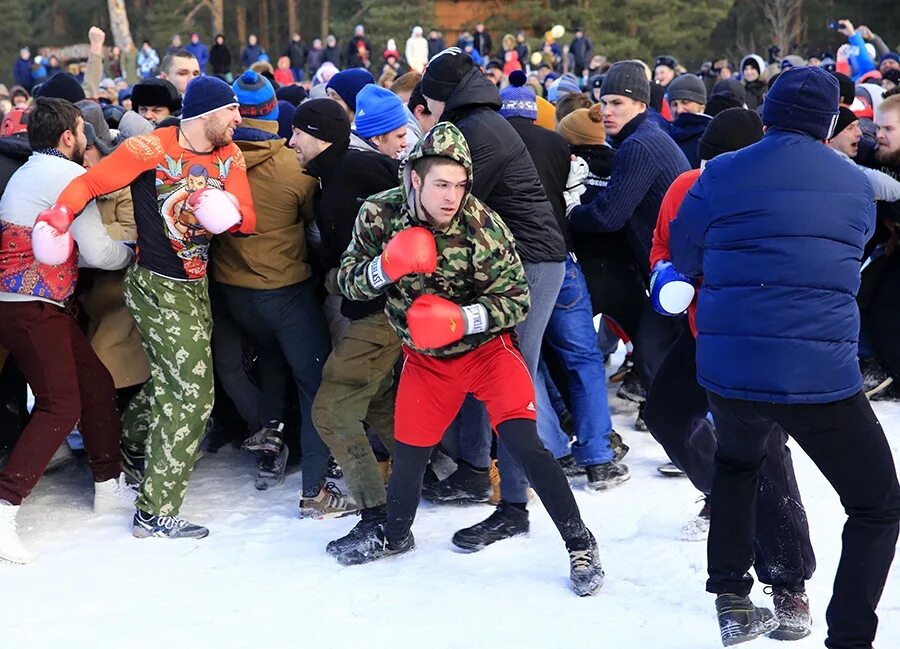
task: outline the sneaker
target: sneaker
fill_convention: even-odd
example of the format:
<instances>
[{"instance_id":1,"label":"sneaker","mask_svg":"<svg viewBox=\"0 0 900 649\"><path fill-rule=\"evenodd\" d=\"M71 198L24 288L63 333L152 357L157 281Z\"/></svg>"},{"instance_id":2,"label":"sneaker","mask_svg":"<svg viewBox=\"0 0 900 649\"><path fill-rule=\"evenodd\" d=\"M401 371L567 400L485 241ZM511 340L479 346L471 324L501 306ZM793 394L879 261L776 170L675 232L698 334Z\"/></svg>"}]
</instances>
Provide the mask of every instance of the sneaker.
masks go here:
<instances>
[{"instance_id":1,"label":"sneaker","mask_svg":"<svg viewBox=\"0 0 900 649\"><path fill-rule=\"evenodd\" d=\"M755 606L748 597L731 594L722 594L717 597L715 602L721 637L724 646L731 646L751 640L757 637L771 632L778 628L779 622L770 609Z\"/></svg>"},{"instance_id":2,"label":"sneaker","mask_svg":"<svg viewBox=\"0 0 900 649\"><path fill-rule=\"evenodd\" d=\"M610 446L614 453L614 460L619 463L626 456L630 449L630 447L625 444L620 434L613 430L611 430L608 437Z\"/></svg>"},{"instance_id":3,"label":"sneaker","mask_svg":"<svg viewBox=\"0 0 900 649\"><path fill-rule=\"evenodd\" d=\"M256 453L270 453L275 454L279 453L283 444L283 432L284 424L272 421L244 441L242 445L242 449Z\"/></svg>"},{"instance_id":4,"label":"sneaker","mask_svg":"<svg viewBox=\"0 0 900 649\"><path fill-rule=\"evenodd\" d=\"M687 541L703 541L707 540L710 526L710 516L709 497L705 495L701 497L703 505L699 513L694 517L685 523L682 529L682 538Z\"/></svg>"},{"instance_id":5,"label":"sneaker","mask_svg":"<svg viewBox=\"0 0 900 649\"><path fill-rule=\"evenodd\" d=\"M609 383L619 383L623 381L628 373L633 369L634 365L631 354L626 354L626 355L622 363L613 373L609 375L608 380Z\"/></svg>"},{"instance_id":6,"label":"sneaker","mask_svg":"<svg viewBox=\"0 0 900 649\"><path fill-rule=\"evenodd\" d=\"M341 517L357 513L358 509L357 505L336 486L334 482L328 481L315 496L302 495L299 505L301 518L312 518L320 520Z\"/></svg>"},{"instance_id":7,"label":"sneaker","mask_svg":"<svg viewBox=\"0 0 900 649\"><path fill-rule=\"evenodd\" d=\"M795 592L783 587L767 587L764 591L772 593L775 613L779 623L777 628L769 633L768 637L776 640L789 641L799 640L810 635L812 622L808 597L805 592Z\"/></svg>"},{"instance_id":8,"label":"sneaker","mask_svg":"<svg viewBox=\"0 0 900 649\"><path fill-rule=\"evenodd\" d=\"M667 477L673 477L677 478L686 477L686 474L672 462L668 462L660 465L657 468L658 472L663 475Z\"/></svg>"},{"instance_id":9,"label":"sneaker","mask_svg":"<svg viewBox=\"0 0 900 649\"><path fill-rule=\"evenodd\" d=\"M137 494L135 487L128 483L125 473L121 472L118 478L112 478L103 482L94 483L95 490L93 504L93 510L95 514L105 514L123 511L133 512L135 508L135 501Z\"/></svg>"},{"instance_id":10,"label":"sneaker","mask_svg":"<svg viewBox=\"0 0 900 649\"><path fill-rule=\"evenodd\" d=\"M631 370L624 378L616 394L618 398L624 400L639 404L645 400L646 396L646 390L636 372Z\"/></svg>"},{"instance_id":11,"label":"sneaker","mask_svg":"<svg viewBox=\"0 0 900 649\"><path fill-rule=\"evenodd\" d=\"M384 523L386 519L386 506L382 506L363 509L361 512L361 520L344 536L329 542L326 547L326 553L330 555L335 556L341 552L356 545L364 538L370 534L375 527Z\"/></svg>"},{"instance_id":12,"label":"sneaker","mask_svg":"<svg viewBox=\"0 0 900 649\"><path fill-rule=\"evenodd\" d=\"M282 443L280 451L274 454L269 452L264 452L260 458L258 468L258 472L255 483L256 490L266 490L280 485L284 482L289 452L288 446Z\"/></svg>"},{"instance_id":13,"label":"sneaker","mask_svg":"<svg viewBox=\"0 0 900 649\"><path fill-rule=\"evenodd\" d=\"M452 536L452 543L458 548L467 552L477 552L491 544L501 540L527 534L529 530L529 522L527 509L516 507L501 500L494 512L486 519L470 527L459 530Z\"/></svg>"},{"instance_id":14,"label":"sneaker","mask_svg":"<svg viewBox=\"0 0 900 649\"><path fill-rule=\"evenodd\" d=\"M123 442L121 445L123 471L129 481L133 484L140 484L143 480L145 469L145 456L143 448L136 448L129 446Z\"/></svg>"},{"instance_id":15,"label":"sneaker","mask_svg":"<svg viewBox=\"0 0 900 649\"><path fill-rule=\"evenodd\" d=\"M557 459L558 463L567 477L578 477L584 475L584 467L577 464L573 454L569 454Z\"/></svg>"},{"instance_id":16,"label":"sneaker","mask_svg":"<svg viewBox=\"0 0 900 649\"><path fill-rule=\"evenodd\" d=\"M355 545L345 548L334 556L339 563L346 566L364 564L391 556L405 553L415 549L415 542L411 531L407 533L406 538L396 544L388 541L385 535L383 526L379 524L370 529Z\"/></svg>"},{"instance_id":17,"label":"sneaker","mask_svg":"<svg viewBox=\"0 0 900 649\"><path fill-rule=\"evenodd\" d=\"M341 466L337 462L333 456L329 456L328 464L326 471L326 477L330 479L336 480L342 478L344 474Z\"/></svg>"},{"instance_id":18,"label":"sneaker","mask_svg":"<svg viewBox=\"0 0 900 649\"><path fill-rule=\"evenodd\" d=\"M485 469L478 469L463 461L459 461L457 469L445 479L431 485L423 486L422 497L430 502L437 503L483 503L489 501L491 489L489 470Z\"/></svg>"},{"instance_id":19,"label":"sneaker","mask_svg":"<svg viewBox=\"0 0 900 649\"><path fill-rule=\"evenodd\" d=\"M175 516L159 516L150 514L138 509L133 520L133 536L137 538L148 538L152 537L173 539L182 538L202 539L209 535L209 530L202 526L196 525Z\"/></svg>"},{"instance_id":20,"label":"sneaker","mask_svg":"<svg viewBox=\"0 0 900 649\"><path fill-rule=\"evenodd\" d=\"M574 591L581 597L593 595L603 584L605 574L599 559L599 553L596 541L592 534L588 532L587 542L583 540L566 542L570 563L570 578L572 582Z\"/></svg>"},{"instance_id":21,"label":"sneaker","mask_svg":"<svg viewBox=\"0 0 900 649\"><path fill-rule=\"evenodd\" d=\"M626 481L631 477L627 466L621 463L614 461L601 464L589 465L585 467L587 478L586 489L594 492L602 491L615 486Z\"/></svg>"},{"instance_id":22,"label":"sneaker","mask_svg":"<svg viewBox=\"0 0 900 649\"><path fill-rule=\"evenodd\" d=\"M21 564L26 564L33 561L34 555L25 548L18 536L16 518L21 506L11 504L7 500L0 499L0 560Z\"/></svg>"}]
</instances>

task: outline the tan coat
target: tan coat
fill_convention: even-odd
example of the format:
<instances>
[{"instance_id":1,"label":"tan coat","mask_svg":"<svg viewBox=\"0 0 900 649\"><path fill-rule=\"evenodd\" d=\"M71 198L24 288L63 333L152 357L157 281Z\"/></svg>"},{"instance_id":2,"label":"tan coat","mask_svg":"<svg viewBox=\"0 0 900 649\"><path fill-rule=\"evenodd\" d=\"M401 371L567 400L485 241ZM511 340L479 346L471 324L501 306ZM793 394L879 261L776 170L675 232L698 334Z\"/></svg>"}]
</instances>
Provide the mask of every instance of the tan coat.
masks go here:
<instances>
[{"instance_id":1,"label":"tan coat","mask_svg":"<svg viewBox=\"0 0 900 649\"><path fill-rule=\"evenodd\" d=\"M124 301L124 278L126 270L114 271L82 270L78 283L84 282L87 287L79 296L79 304L87 322L86 335L98 357L111 374L117 389L141 384L148 380L150 375L149 364L141 343L141 337ZM112 238L122 241L135 241L136 231L130 187L96 199L103 222Z\"/></svg>"},{"instance_id":2,"label":"tan coat","mask_svg":"<svg viewBox=\"0 0 900 649\"><path fill-rule=\"evenodd\" d=\"M308 261L304 227L313 220L313 197L316 181L302 172L293 151L285 146L283 138L262 141L250 141L234 140L244 154L256 216L256 234L246 237L238 237L226 234L214 238L212 246L212 263L210 267L213 279L223 284L259 290L283 288L308 279L312 274ZM241 127L254 128L277 134L277 122L244 118Z\"/></svg>"}]
</instances>

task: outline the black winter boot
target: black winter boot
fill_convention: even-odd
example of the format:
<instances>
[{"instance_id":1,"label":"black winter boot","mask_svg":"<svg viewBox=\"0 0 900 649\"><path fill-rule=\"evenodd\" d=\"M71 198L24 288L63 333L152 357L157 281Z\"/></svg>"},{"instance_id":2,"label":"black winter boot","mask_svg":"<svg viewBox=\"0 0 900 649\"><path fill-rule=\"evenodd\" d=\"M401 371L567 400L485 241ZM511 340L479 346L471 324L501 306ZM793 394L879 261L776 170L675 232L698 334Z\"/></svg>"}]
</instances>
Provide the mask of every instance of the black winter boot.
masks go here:
<instances>
[{"instance_id":1,"label":"black winter boot","mask_svg":"<svg viewBox=\"0 0 900 649\"><path fill-rule=\"evenodd\" d=\"M749 641L757 637L771 632L778 628L779 624L778 620L770 609L755 606L748 597L731 594L722 594L717 597L715 602L722 641L724 646L730 646Z\"/></svg>"},{"instance_id":2,"label":"black winter boot","mask_svg":"<svg viewBox=\"0 0 900 649\"><path fill-rule=\"evenodd\" d=\"M356 544L346 547L334 555L340 564L347 566L364 564L391 556L408 552L415 548L415 542L411 530L404 539L393 544L386 538L383 525L379 524L369 530L360 538Z\"/></svg>"},{"instance_id":3,"label":"black winter boot","mask_svg":"<svg viewBox=\"0 0 900 649\"><path fill-rule=\"evenodd\" d=\"M523 507L518 507L501 500L496 509L488 518L470 527L457 531L452 538L452 543L458 548L467 552L476 552L495 542L516 536L527 534L529 530L528 511Z\"/></svg>"},{"instance_id":4,"label":"black winter boot","mask_svg":"<svg viewBox=\"0 0 900 649\"><path fill-rule=\"evenodd\" d=\"M445 479L432 484L423 485L422 497L432 503L480 503L487 502L490 497L491 487L488 469L478 469L464 461L459 461L457 469Z\"/></svg>"},{"instance_id":5,"label":"black winter boot","mask_svg":"<svg viewBox=\"0 0 900 649\"><path fill-rule=\"evenodd\" d=\"M367 536L379 525L384 523L386 519L386 506L382 505L377 507L368 508L361 510L361 520L344 536L329 542L326 547L326 552L330 555L334 556L350 547L354 546Z\"/></svg>"}]
</instances>

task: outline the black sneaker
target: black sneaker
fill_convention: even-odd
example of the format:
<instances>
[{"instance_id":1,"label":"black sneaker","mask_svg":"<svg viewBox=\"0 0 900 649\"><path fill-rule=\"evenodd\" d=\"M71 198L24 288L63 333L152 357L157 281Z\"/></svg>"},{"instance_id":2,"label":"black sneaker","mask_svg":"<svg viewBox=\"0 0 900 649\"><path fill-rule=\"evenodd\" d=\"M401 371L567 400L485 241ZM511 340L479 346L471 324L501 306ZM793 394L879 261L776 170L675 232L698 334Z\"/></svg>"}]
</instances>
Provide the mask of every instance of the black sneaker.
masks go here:
<instances>
[{"instance_id":1,"label":"black sneaker","mask_svg":"<svg viewBox=\"0 0 900 649\"><path fill-rule=\"evenodd\" d=\"M603 584L605 573L600 562L596 540L589 531L586 539L566 543L570 561L570 577L575 593L582 597L593 595Z\"/></svg>"},{"instance_id":2,"label":"black sneaker","mask_svg":"<svg viewBox=\"0 0 900 649\"><path fill-rule=\"evenodd\" d=\"M799 640L810 635L812 623L808 598L805 592L796 592L783 587L767 587L764 591L772 593L775 613L779 623L778 627L768 634L769 638L785 641Z\"/></svg>"},{"instance_id":3,"label":"black sneaker","mask_svg":"<svg viewBox=\"0 0 900 649\"><path fill-rule=\"evenodd\" d=\"M386 519L386 506L370 508L361 510L361 520L344 536L329 542L326 547L326 553L330 555L334 556L350 547L357 545L362 539L370 534L375 527L384 523Z\"/></svg>"},{"instance_id":4,"label":"black sneaker","mask_svg":"<svg viewBox=\"0 0 900 649\"><path fill-rule=\"evenodd\" d=\"M202 539L209 535L209 530L202 526L196 525L174 516L158 516L137 510L133 520L133 536L137 538L148 538L152 537L173 539L180 538Z\"/></svg>"},{"instance_id":5,"label":"black sneaker","mask_svg":"<svg viewBox=\"0 0 900 649\"><path fill-rule=\"evenodd\" d=\"M602 464L590 465L585 467L587 478L586 489L594 491L602 491L615 486L626 481L631 477L627 466L621 463L614 461Z\"/></svg>"},{"instance_id":6,"label":"black sneaker","mask_svg":"<svg viewBox=\"0 0 900 649\"><path fill-rule=\"evenodd\" d=\"M584 467L577 464L575 458L571 453L557 459L558 463L567 477L576 477L584 475Z\"/></svg>"},{"instance_id":7,"label":"black sneaker","mask_svg":"<svg viewBox=\"0 0 900 649\"><path fill-rule=\"evenodd\" d=\"M452 536L452 543L458 548L467 552L476 552L495 542L516 536L527 534L529 530L528 513L526 509L516 507L501 500L494 512L486 519L470 527L459 530Z\"/></svg>"},{"instance_id":8,"label":"black sneaker","mask_svg":"<svg viewBox=\"0 0 900 649\"><path fill-rule=\"evenodd\" d=\"M614 430L611 430L609 434L609 444L614 453L614 460L619 463L626 456L630 449L630 447L624 443L621 435Z\"/></svg>"},{"instance_id":9,"label":"black sneaker","mask_svg":"<svg viewBox=\"0 0 900 649\"><path fill-rule=\"evenodd\" d=\"M432 503L483 503L489 500L491 493L491 487L488 469L477 469L465 462L460 461L456 470L446 478L435 483L423 486L422 497Z\"/></svg>"},{"instance_id":10,"label":"black sneaker","mask_svg":"<svg viewBox=\"0 0 900 649\"><path fill-rule=\"evenodd\" d=\"M288 446L282 443L279 453L262 452L259 462L255 486L257 490L267 490L280 485L284 482L289 452Z\"/></svg>"},{"instance_id":11,"label":"black sneaker","mask_svg":"<svg viewBox=\"0 0 900 649\"><path fill-rule=\"evenodd\" d=\"M767 634L778 628L779 622L770 609L755 606L748 597L731 594L722 594L717 597L715 602L721 637L724 646L731 646L751 640L761 635Z\"/></svg>"},{"instance_id":12,"label":"black sneaker","mask_svg":"<svg viewBox=\"0 0 900 649\"><path fill-rule=\"evenodd\" d=\"M346 547L342 551L335 553L335 557L340 564L347 566L367 563L388 557L408 552L415 548L414 536L409 532L403 541L396 543L390 543L385 536L383 525L378 524L363 534L356 544Z\"/></svg>"},{"instance_id":13,"label":"black sneaker","mask_svg":"<svg viewBox=\"0 0 900 649\"><path fill-rule=\"evenodd\" d=\"M658 472L664 476L676 478L686 477L686 474L672 462L668 462L660 465L657 468Z\"/></svg>"},{"instance_id":14,"label":"black sneaker","mask_svg":"<svg viewBox=\"0 0 900 649\"><path fill-rule=\"evenodd\" d=\"M283 445L283 431L284 427L283 423L271 421L243 442L242 449L256 453L278 453Z\"/></svg>"},{"instance_id":15,"label":"black sneaker","mask_svg":"<svg viewBox=\"0 0 900 649\"><path fill-rule=\"evenodd\" d=\"M326 471L326 478L329 479L337 480L342 478L344 474L341 466L337 462L333 456L329 456L329 459Z\"/></svg>"},{"instance_id":16,"label":"black sneaker","mask_svg":"<svg viewBox=\"0 0 900 649\"><path fill-rule=\"evenodd\" d=\"M123 471L127 477L128 481L134 484L140 484L143 480L145 469L145 457L143 449L131 447L122 442L121 446Z\"/></svg>"},{"instance_id":17,"label":"black sneaker","mask_svg":"<svg viewBox=\"0 0 900 649\"><path fill-rule=\"evenodd\" d=\"M645 400L646 396L646 389L643 385L641 380L638 376L636 371L630 371L623 380L616 394L619 399L630 401L639 404Z\"/></svg>"},{"instance_id":18,"label":"black sneaker","mask_svg":"<svg viewBox=\"0 0 900 649\"><path fill-rule=\"evenodd\" d=\"M622 363L613 373L609 375L608 380L609 383L619 383L623 381L628 373L631 371L634 366L631 353L626 355Z\"/></svg>"}]
</instances>

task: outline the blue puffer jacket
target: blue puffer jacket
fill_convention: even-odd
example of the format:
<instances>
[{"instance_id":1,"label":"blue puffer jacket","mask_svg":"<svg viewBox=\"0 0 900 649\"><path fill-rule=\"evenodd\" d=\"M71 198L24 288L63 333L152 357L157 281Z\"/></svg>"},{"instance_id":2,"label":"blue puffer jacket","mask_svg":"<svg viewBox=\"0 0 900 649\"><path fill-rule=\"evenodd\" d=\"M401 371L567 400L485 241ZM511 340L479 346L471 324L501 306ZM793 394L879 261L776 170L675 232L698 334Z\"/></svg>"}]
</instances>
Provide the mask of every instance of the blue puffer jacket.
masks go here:
<instances>
[{"instance_id":1,"label":"blue puffer jacket","mask_svg":"<svg viewBox=\"0 0 900 649\"><path fill-rule=\"evenodd\" d=\"M735 153L724 154L711 161L685 198L669 233L674 266L690 276L704 276L697 312L697 354L698 382L723 397L755 401L800 404L827 403L850 397L860 391L862 383L857 358L859 315L855 297L860 285L860 267L865 243L875 230L874 192L863 174L839 158L823 144L802 133L771 128L761 142Z\"/></svg>"}]
</instances>

